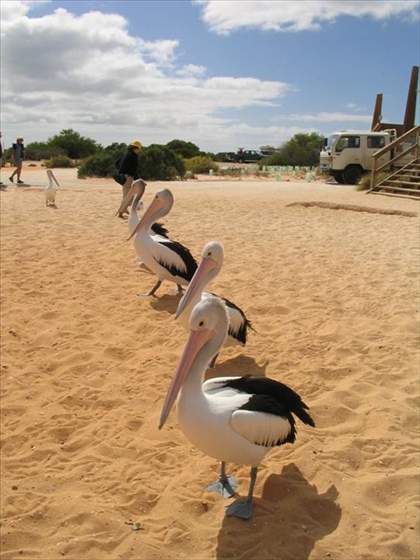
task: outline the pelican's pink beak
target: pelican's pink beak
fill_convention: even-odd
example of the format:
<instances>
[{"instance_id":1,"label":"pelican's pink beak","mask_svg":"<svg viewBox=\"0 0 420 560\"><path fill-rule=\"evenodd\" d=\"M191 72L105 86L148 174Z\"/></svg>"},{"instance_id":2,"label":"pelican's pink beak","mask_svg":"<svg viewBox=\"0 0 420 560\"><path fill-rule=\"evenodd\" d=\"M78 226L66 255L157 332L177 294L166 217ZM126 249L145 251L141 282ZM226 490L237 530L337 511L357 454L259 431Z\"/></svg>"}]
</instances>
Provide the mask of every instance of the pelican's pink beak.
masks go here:
<instances>
[{"instance_id":1,"label":"pelican's pink beak","mask_svg":"<svg viewBox=\"0 0 420 560\"><path fill-rule=\"evenodd\" d=\"M194 298L197 292L199 292L208 283L208 276L213 269L217 266L216 262L212 259L205 256L201 261L192 279L189 284L187 289L179 303L176 311L175 318L178 318L189 304Z\"/></svg>"},{"instance_id":2,"label":"pelican's pink beak","mask_svg":"<svg viewBox=\"0 0 420 560\"><path fill-rule=\"evenodd\" d=\"M141 199L145 191L146 183L142 179L138 179L133 181L128 193L122 202L119 208L116 213L116 215L127 209L127 208L132 197L137 194L141 194Z\"/></svg>"},{"instance_id":3,"label":"pelican's pink beak","mask_svg":"<svg viewBox=\"0 0 420 560\"><path fill-rule=\"evenodd\" d=\"M159 429L161 429L165 423L172 407L182 386L185 381L198 354L203 347L213 336L214 332L208 329L201 329L199 330L191 331L190 335L184 350L168 391L166 397L162 410L159 425Z\"/></svg>"},{"instance_id":4,"label":"pelican's pink beak","mask_svg":"<svg viewBox=\"0 0 420 560\"><path fill-rule=\"evenodd\" d=\"M144 222L146 222L161 208L161 204L160 200L155 197L147 209L139 222L130 235L127 239L127 241L134 237Z\"/></svg>"}]
</instances>

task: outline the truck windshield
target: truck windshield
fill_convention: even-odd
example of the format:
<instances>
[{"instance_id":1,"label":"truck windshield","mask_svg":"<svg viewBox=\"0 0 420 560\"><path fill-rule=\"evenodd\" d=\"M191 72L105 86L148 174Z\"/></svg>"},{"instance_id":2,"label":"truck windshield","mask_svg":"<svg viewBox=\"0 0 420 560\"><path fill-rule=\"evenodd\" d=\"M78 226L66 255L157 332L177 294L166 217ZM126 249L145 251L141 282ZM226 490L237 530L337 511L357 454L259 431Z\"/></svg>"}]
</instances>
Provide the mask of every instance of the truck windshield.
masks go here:
<instances>
[{"instance_id":1,"label":"truck windshield","mask_svg":"<svg viewBox=\"0 0 420 560\"><path fill-rule=\"evenodd\" d=\"M331 135L328 139L326 149L329 151L331 151L337 140L340 136L337 134L335 135Z\"/></svg>"}]
</instances>

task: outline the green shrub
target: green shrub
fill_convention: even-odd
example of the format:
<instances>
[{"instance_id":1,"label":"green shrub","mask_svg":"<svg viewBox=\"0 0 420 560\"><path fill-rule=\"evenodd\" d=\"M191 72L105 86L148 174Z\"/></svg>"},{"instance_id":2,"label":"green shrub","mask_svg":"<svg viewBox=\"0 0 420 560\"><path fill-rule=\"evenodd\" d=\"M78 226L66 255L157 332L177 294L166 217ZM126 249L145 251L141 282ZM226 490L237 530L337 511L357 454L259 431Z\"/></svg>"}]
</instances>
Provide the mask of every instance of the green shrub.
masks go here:
<instances>
[{"instance_id":1,"label":"green shrub","mask_svg":"<svg viewBox=\"0 0 420 560\"><path fill-rule=\"evenodd\" d=\"M153 144L141 150L139 156L139 173L142 178L146 180L172 180L185 175L185 166L182 158L170 149L161 145Z\"/></svg>"},{"instance_id":2,"label":"green shrub","mask_svg":"<svg viewBox=\"0 0 420 560\"><path fill-rule=\"evenodd\" d=\"M172 180L185 175L185 169L183 160L171 150L164 146L158 145L153 145L142 149L139 154L139 175L146 180ZM112 145L85 159L80 166L78 172L79 178L92 177L113 177L117 172L117 161L125 152L128 147L124 144L112 144Z\"/></svg>"},{"instance_id":3,"label":"green shrub","mask_svg":"<svg viewBox=\"0 0 420 560\"><path fill-rule=\"evenodd\" d=\"M61 148L53 146L46 142L30 142L25 148L25 159L30 160L47 160L59 155L67 155Z\"/></svg>"},{"instance_id":4,"label":"green shrub","mask_svg":"<svg viewBox=\"0 0 420 560\"><path fill-rule=\"evenodd\" d=\"M195 174L208 174L210 170L217 171L219 166L211 159L205 156L197 156L192 158L185 160L185 166L187 170Z\"/></svg>"},{"instance_id":5,"label":"green shrub","mask_svg":"<svg viewBox=\"0 0 420 560\"><path fill-rule=\"evenodd\" d=\"M198 146L191 142L187 142L179 139L175 139L165 145L167 147L178 155L184 158L191 158L196 156L200 154L200 151Z\"/></svg>"},{"instance_id":6,"label":"green shrub","mask_svg":"<svg viewBox=\"0 0 420 560\"><path fill-rule=\"evenodd\" d=\"M117 171L116 165L119 155L117 152L103 150L83 160L78 170L78 178L95 177L112 177Z\"/></svg>"},{"instance_id":7,"label":"green shrub","mask_svg":"<svg viewBox=\"0 0 420 560\"><path fill-rule=\"evenodd\" d=\"M64 155L58 155L53 157L46 162L46 167L49 168L70 168L75 167L74 162L68 157Z\"/></svg>"},{"instance_id":8,"label":"green shrub","mask_svg":"<svg viewBox=\"0 0 420 560\"><path fill-rule=\"evenodd\" d=\"M370 189L371 181L371 173L366 173L361 179L357 185L356 183L355 190L360 191L368 190ZM378 183L384 180L389 174L390 173L384 172L379 172L376 176L376 183Z\"/></svg>"},{"instance_id":9,"label":"green shrub","mask_svg":"<svg viewBox=\"0 0 420 560\"><path fill-rule=\"evenodd\" d=\"M82 159L94 154L101 149L101 146L97 144L95 140L81 136L80 134L72 129L64 129L58 134L48 139L48 146L51 148L58 149L65 153L69 157L73 159Z\"/></svg>"}]
</instances>

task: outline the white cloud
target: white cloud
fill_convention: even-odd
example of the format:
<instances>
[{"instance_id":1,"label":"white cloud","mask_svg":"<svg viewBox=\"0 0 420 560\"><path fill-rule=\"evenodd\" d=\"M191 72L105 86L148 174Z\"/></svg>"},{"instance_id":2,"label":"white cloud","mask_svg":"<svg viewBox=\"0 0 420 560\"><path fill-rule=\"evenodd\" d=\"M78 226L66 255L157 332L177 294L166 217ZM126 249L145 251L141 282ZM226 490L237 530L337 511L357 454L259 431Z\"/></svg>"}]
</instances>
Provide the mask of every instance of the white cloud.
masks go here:
<instances>
[{"instance_id":1,"label":"white cloud","mask_svg":"<svg viewBox=\"0 0 420 560\"><path fill-rule=\"evenodd\" d=\"M350 109L350 110L358 112L366 110L366 107L353 102L350 102L346 104L346 108Z\"/></svg>"},{"instance_id":2,"label":"white cloud","mask_svg":"<svg viewBox=\"0 0 420 560\"><path fill-rule=\"evenodd\" d=\"M372 117L368 115L362 115L350 113L334 112L320 112L313 114L293 114L288 116L287 118L292 121L325 123L336 122L371 122Z\"/></svg>"},{"instance_id":3,"label":"white cloud","mask_svg":"<svg viewBox=\"0 0 420 560\"><path fill-rule=\"evenodd\" d=\"M176 72L178 76L188 77L201 76L205 74L207 69L205 66L190 64L184 66Z\"/></svg>"},{"instance_id":4,"label":"white cloud","mask_svg":"<svg viewBox=\"0 0 420 560\"><path fill-rule=\"evenodd\" d=\"M179 65L177 58L178 42L173 40L146 41L129 33L126 19L117 14L106 14L98 11L75 15L62 8L41 17L31 17L31 3L14 2L13 10L9 9L2 28L2 126L7 135L23 135L27 141L44 139L64 128L73 128L104 143L139 137L147 144L153 142L166 142L176 137L194 141L204 149L229 149L231 142L243 146L242 135L246 134L251 147L258 145L258 141L279 143L283 138L264 138L264 130L270 135L286 135L286 128L245 127L225 118L215 117L224 109L235 109L272 105L293 89L289 84L246 77L235 78L227 76L204 77L205 67L197 65Z\"/></svg>"},{"instance_id":5,"label":"white cloud","mask_svg":"<svg viewBox=\"0 0 420 560\"><path fill-rule=\"evenodd\" d=\"M293 32L319 29L323 23L334 22L339 16L362 17L368 17L378 20L383 20L395 17L405 17L410 15L418 18L419 0L298 0L196 0L195 3L202 6L202 19L212 30L220 34L227 34L239 28L260 28L264 30L285 31Z\"/></svg>"}]
</instances>

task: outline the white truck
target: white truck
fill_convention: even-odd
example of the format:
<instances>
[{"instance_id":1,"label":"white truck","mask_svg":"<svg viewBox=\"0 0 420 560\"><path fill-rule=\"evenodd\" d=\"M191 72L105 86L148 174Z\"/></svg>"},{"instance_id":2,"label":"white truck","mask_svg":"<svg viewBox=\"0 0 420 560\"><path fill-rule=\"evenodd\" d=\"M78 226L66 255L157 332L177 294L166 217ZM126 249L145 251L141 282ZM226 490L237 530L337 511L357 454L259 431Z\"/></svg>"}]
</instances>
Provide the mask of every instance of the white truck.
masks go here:
<instances>
[{"instance_id":1,"label":"white truck","mask_svg":"<svg viewBox=\"0 0 420 560\"><path fill-rule=\"evenodd\" d=\"M396 131L393 129L378 132L356 131L343 131L332 134L324 143L324 148L320 154L320 170L333 176L339 184L357 184L363 174L370 172L372 165L372 154L381 149L392 142L396 139ZM379 161L379 165L391 159L389 150Z\"/></svg>"}]
</instances>

